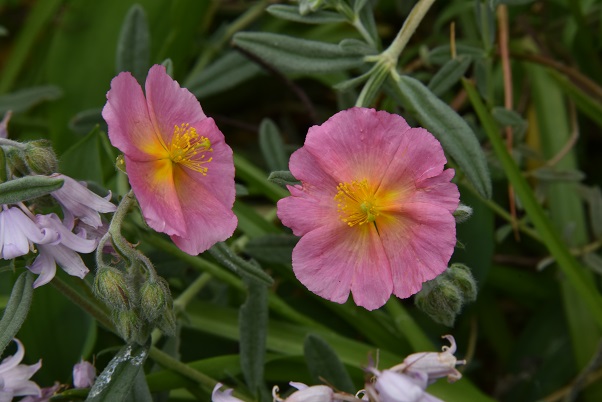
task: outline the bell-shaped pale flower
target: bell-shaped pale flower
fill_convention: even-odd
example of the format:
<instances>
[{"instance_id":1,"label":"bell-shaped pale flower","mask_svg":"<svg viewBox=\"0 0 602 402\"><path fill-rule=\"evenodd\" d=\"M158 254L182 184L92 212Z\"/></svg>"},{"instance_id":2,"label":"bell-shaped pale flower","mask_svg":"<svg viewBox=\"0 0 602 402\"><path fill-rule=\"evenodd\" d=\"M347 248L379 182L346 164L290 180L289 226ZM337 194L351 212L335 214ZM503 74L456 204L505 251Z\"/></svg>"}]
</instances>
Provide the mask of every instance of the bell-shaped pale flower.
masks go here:
<instances>
[{"instance_id":1,"label":"bell-shaped pale flower","mask_svg":"<svg viewBox=\"0 0 602 402\"><path fill-rule=\"evenodd\" d=\"M4 204L0 213L0 258L5 259L11 259L25 255L34 250L34 243L41 244L56 241L56 233L46 231L40 227L18 207L8 207Z\"/></svg>"},{"instance_id":2,"label":"bell-shaped pale flower","mask_svg":"<svg viewBox=\"0 0 602 402\"><path fill-rule=\"evenodd\" d=\"M273 400L277 402L331 402L335 400L335 393L331 388L325 385L308 386L305 384L292 381L288 383L297 390L285 399L280 398L278 394L279 389L276 385L272 391Z\"/></svg>"},{"instance_id":3,"label":"bell-shaped pale flower","mask_svg":"<svg viewBox=\"0 0 602 402\"><path fill-rule=\"evenodd\" d=\"M30 380L34 373L40 369L41 365L41 360L37 363L33 365L28 365L20 364L24 356L25 350L20 340L14 339L17 345L17 352L13 355L6 358L0 363L0 402L10 402L16 396L21 396L30 395L41 396L41 389L37 384Z\"/></svg>"},{"instance_id":4,"label":"bell-shaped pale flower","mask_svg":"<svg viewBox=\"0 0 602 402\"><path fill-rule=\"evenodd\" d=\"M467 364L465 360L458 360L454 355L457 349L454 337L449 335L442 336L450 342L450 346L442 346L442 352L425 352L415 353L407 356L401 364L390 369L407 374L422 374L426 375L429 384L440 378L446 377L450 383L458 380L463 376L455 367L459 365Z\"/></svg>"},{"instance_id":5,"label":"bell-shaped pale flower","mask_svg":"<svg viewBox=\"0 0 602 402\"><path fill-rule=\"evenodd\" d=\"M427 393L425 390L427 383L425 376L413 376L389 370L385 370L381 372L373 369L372 372L377 376L374 382L366 385L367 394L373 397L380 402L444 402L439 399Z\"/></svg>"},{"instance_id":6,"label":"bell-shaped pale flower","mask_svg":"<svg viewBox=\"0 0 602 402\"><path fill-rule=\"evenodd\" d=\"M89 362L82 360L78 363L73 366L73 382L74 388L88 388L92 386L96 378L96 370L94 366Z\"/></svg>"},{"instance_id":7,"label":"bell-shaped pale flower","mask_svg":"<svg viewBox=\"0 0 602 402\"><path fill-rule=\"evenodd\" d=\"M64 183L62 187L50 194L56 199L63 209L65 225L69 227L73 227L74 218L78 218L87 225L97 228L101 226L102 222L99 213L107 213L116 211L116 206L107 199L103 198L91 191L83 184L67 176L60 174L55 174L51 176L63 179ZM110 194L106 197L110 198Z\"/></svg>"},{"instance_id":8,"label":"bell-shaped pale flower","mask_svg":"<svg viewBox=\"0 0 602 402\"><path fill-rule=\"evenodd\" d=\"M223 391L219 391L223 384L217 383L214 388L212 394L212 402L244 402L241 400L231 395L233 393L233 389L226 389Z\"/></svg>"}]
</instances>

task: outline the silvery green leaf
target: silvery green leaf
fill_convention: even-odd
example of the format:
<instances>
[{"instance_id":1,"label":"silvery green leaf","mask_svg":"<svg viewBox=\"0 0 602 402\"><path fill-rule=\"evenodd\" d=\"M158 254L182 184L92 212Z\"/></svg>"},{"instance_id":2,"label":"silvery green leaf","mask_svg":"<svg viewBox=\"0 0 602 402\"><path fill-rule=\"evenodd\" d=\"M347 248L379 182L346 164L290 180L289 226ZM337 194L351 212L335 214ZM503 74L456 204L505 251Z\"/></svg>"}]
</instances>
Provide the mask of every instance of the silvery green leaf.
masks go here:
<instances>
[{"instance_id":1,"label":"silvery green leaf","mask_svg":"<svg viewBox=\"0 0 602 402\"><path fill-rule=\"evenodd\" d=\"M436 137L441 143L444 149L456 162L476 189L483 197L491 198L491 181L484 153L473 131L463 118L437 97L425 86L414 78L407 76L401 76L398 85L391 85L392 95L407 109L412 112L421 125Z\"/></svg>"},{"instance_id":2,"label":"silvery green leaf","mask_svg":"<svg viewBox=\"0 0 602 402\"><path fill-rule=\"evenodd\" d=\"M495 20L494 5L489 1L483 2L479 0L474 2L475 7L474 11L477 24L477 26L485 43L492 45L495 39L495 32L496 24Z\"/></svg>"},{"instance_id":3,"label":"silvery green leaf","mask_svg":"<svg viewBox=\"0 0 602 402\"><path fill-rule=\"evenodd\" d=\"M291 257L293 249L299 240L297 236L286 234L268 234L250 239L245 246L245 252L259 261L267 263L291 264Z\"/></svg>"},{"instance_id":4,"label":"silvery green leaf","mask_svg":"<svg viewBox=\"0 0 602 402\"><path fill-rule=\"evenodd\" d=\"M75 115L69 122L69 128L73 131L78 134L84 135L89 133L98 125L104 125L105 122L101 114L102 109L98 108L93 108L91 109L83 110Z\"/></svg>"},{"instance_id":5,"label":"silvery green leaf","mask_svg":"<svg viewBox=\"0 0 602 402\"><path fill-rule=\"evenodd\" d=\"M428 85L428 87L437 97L444 93L460 80L464 75L473 60L465 56L459 56L446 62L437 73L433 76Z\"/></svg>"},{"instance_id":6,"label":"silvery green leaf","mask_svg":"<svg viewBox=\"0 0 602 402\"><path fill-rule=\"evenodd\" d=\"M52 85L34 87L20 90L0 96L0 114L3 114L9 111L12 111L16 113L25 111L36 105L45 101L50 101L58 99L62 96L62 92L59 87Z\"/></svg>"},{"instance_id":7,"label":"silvery green leaf","mask_svg":"<svg viewBox=\"0 0 602 402\"><path fill-rule=\"evenodd\" d=\"M299 13L299 7L292 5L276 4L268 7L266 11L272 15L279 18L291 21L309 24L315 24L336 23L345 22L346 18L340 14L332 11L320 10L303 15Z\"/></svg>"},{"instance_id":8,"label":"silvery green leaf","mask_svg":"<svg viewBox=\"0 0 602 402\"><path fill-rule=\"evenodd\" d=\"M48 194L62 187L63 183L63 179L45 176L39 176L27 176L8 181L0 184L0 204L12 204L37 198Z\"/></svg>"},{"instance_id":9,"label":"silvery green leaf","mask_svg":"<svg viewBox=\"0 0 602 402\"><path fill-rule=\"evenodd\" d=\"M258 65L250 61L238 52L230 51L206 67L200 72L187 78L184 84L197 98L203 99L215 94L225 91L239 85L249 79L261 74L262 70Z\"/></svg>"},{"instance_id":10,"label":"silvery green leaf","mask_svg":"<svg viewBox=\"0 0 602 402\"><path fill-rule=\"evenodd\" d=\"M602 274L602 257L593 251L592 253L588 253L583 256L583 262L591 269L598 274Z\"/></svg>"},{"instance_id":11,"label":"silvery green leaf","mask_svg":"<svg viewBox=\"0 0 602 402\"><path fill-rule=\"evenodd\" d=\"M323 381L331 385L336 389L350 393L355 392L355 387L345 367L332 347L322 338L315 334L309 334L306 338L304 344L304 352L307 365L315 383Z\"/></svg>"},{"instance_id":12,"label":"silvery green leaf","mask_svg":"<svg viewBox=\"0 0 602 402\"><path fill-rule=\"evenodd\" d=\"M590 223L594 236L598 239L602 238L602 193L599 187L592 187L580 186L578 189L587 203Z\"/></svg>"},{"instance_id":13,"label":"silvery green leaf","mask_svg":"<svg viewBox=\"0 0 602 402\"><path fill-rule=\"evenodd\" d=\"M288 185L296 185L302 183L296 179L290 172L291 171L285 170L287 171L275 171L270 173L268 180L269 181L280 186L284 188Z\"/></svg>"},{"instance_id":14,"label":"silvery green leaf","mask_svg":"<svg viewBox=\"0 0 602 402\"><path fill-rule=\"evenodd\" d=\"M288 157L284 147L284 143L279 130L275 123L271 120L266 118L262 120L259 129L259 143L264 158L270 170L284 170L288 168Z\"/></svg>"},{"instance_id":15,"label":"silvery green leaf","mask_svg":"<svg viewBox=\"0 0 602 402\"><path fill-rule=\"evenodd\" d=\"M364 56L369 55L374 55L378 53L378 51L364 41L357 39L352 38L348 38L342 40L339 44L339 46L345 53Z\"/></svg>"},{"instance_id":16,"label":"silvery green leaf","mask_svg":"<svg viewBox=\"0 0 602 402\"><path fill-rule=\"evenodd\" d=\"M563 181L576 182L581 181L585 178L585 174L579 170L573 169L569 169L561 170L551 167L547 167L545 166L534 170L530 172L531 176L543 181L548 181L552 182Z\"/></svg>"},{"instance_id":17,"label":"silvery green leaf","mask_svg":"<svg viewBox=\"0 0 602 402\"><path fill-rule=\"evenodd\" d=\"M150 60L150 34L146 16L143 8L138 4L134 4L129 10L122 25L117 45L116 62L116 68L117 72L128 71L139 81L138 82L143 83L149 68Z\"/></svg>"},{"instance_id":18,"label":"silvery green leaf","mask_svg":"<svg viewBox=\"0 0 602 402\"><path fill-rule=\"evenodd\" d=\"M0 357L4 350L20 329L26 318L30 307L33 294L33 274L28 271L21 274L14 284L11 293L10 297L6 305L0 324Z\"/></svg>"},{"instance_id":19,"label":"silvery green leaf","mask_svg":"<svg viewBox=\"0 0 602 402\"><path fill-rule=\"evenodd\" d=\"M234 35L233 41L235 45L256 56L277 69L290 73L307 73L305 74L336 72L361 66L364 62L362 57L345 52L336 44L296 38L290 36L263 32L240 32Z\"/></svg>"},{"instance_id":20,"label":"silvery green leaf","mask_svg":"<svg viewBox=\"0 0 602 402\"><path fill-rule=\"evenodd\" d=\"M449 45L443 45L435 48L431 50L428 54L428 59L430 63L438 65L442 65L451 59L451 49ZM471 59L481 59L487 56L486 55L483 49L479 47L465 44L457 43L456 46L456 57L464 56Z\"/></svg>"},{"instance_id":21,"label":"silvery green leaf","mask_svg":"<svg viewBox=\"0 0 602 402\"><path fill-rule=\"evenodd\" d=\"M169 76L173 78L173 60L172 62L171 58L167 58L160 64L162 65L166 68L166 72Z\"/></svg>"},{"instance_id":22,"label":"silvery green leaf","mask_svg":"<svg viewBox=\"0 0 602 402\"><path fill-rule=\"evenodd\" d=\"M338 83L333 86L334 89L342 92L347 91L360 85L364 82L368 80L372 72L366 72L366 73L348 80L343 81ZM355 98L353 102L355 104Z\"/></svg>"},{"instance_id":23,"label":"silvery green leaf","mask_svg":"<svg viewBox=\"0 0 602 402\"><path fill-rule=\"evenodd\" d=\"M368 0L354 0L353 5L354 12L357 13L361 11L366 4L367 4Z\"/></svg>"},{"instance_id":24,"label":"silvery green leaf","mask_svg":"<svg viewBox=\"0 0 602 402\"><path fill-rule=\"evenodd\" d=\"M239 275L249 277L265 284L270 285L273 283L273 279L265 272L261 268L258 264L245 260L234 253L223 241L213 246L208 251L217 261Z\"/></svg>"},{"instance_id":25,"label":"silvery green leaf","mask_svg":"<svg viewBox=\"0 0 602 402\"><path fill-rule=\"evenodd\" d=\"M237 183L235 185L235 189L236 197L244 196L249 195L249 191L247 187L241 184Z\"/></svg>"},{"instance_id":26,"label":"silvery green leaf","mask_svg":"<svg viewBox=\"0 0 602 402\"><path fill-rule=\"evenodd\" d=\"M519 136L522 136L525 132L528 126L527 121L515 111L507 109L503 107L492 107L492 115L501 127L509 126L513 128L514 133Z\"/></svg>"}]
</instances>

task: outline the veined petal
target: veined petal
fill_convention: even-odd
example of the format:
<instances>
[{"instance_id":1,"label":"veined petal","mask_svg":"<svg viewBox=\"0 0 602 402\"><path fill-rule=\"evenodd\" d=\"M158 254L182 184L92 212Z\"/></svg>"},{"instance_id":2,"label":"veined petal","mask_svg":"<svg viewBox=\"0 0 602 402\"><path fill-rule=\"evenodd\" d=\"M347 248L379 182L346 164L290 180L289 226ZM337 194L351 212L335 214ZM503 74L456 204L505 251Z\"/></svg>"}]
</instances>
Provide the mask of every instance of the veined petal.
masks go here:
<instances>
[{"instance_id":1,"label":"veined petal","mask_svg":"<svg viewBox=\"0 0 602 402\"><path fill-rule=\"evenodd\" d=\"M34 282L32 287L36 288L42 286L48 283L53 279L56 274L56 263L54 257L49 253L44 251L43 246L41 246L39 255L34 261L32 265L27 267L32 273L40 275L38 277Z\"/></svg>"},{"instance_id":2,"label":"veined petal","mask_svg":"<svg viewBox=\"0 0 602 402\"><path fill-rule=\"evenodd\" d=\"M327 299L341 304L346 301L351 289L355 303L371 310L380 307L387 301L391 294L393 286L391 280L390 267L376 231L374 225L364 225L350 228L341 221L337 226L324 226L305 234L293 250L292 258L295 275L309 290Z\"/></svg>"},{"instance_id":3,"label":"veined petal","mask_svg":"<svg viewBox=\"0 0 602 402\"><path fill-rule=\"evenodd\" d=\"M30 251L31 242L39 243L43 241L45 237L41 229L17 207L12 207L0 212L0 227L2 242L0 245L1 249L1 257L4 259L10 259L25 255Z\"/></svg>"},{"instance_id":4,"label":"veined petal","mask_svg":"<svg viewBox=\"0 0 602 402\"><path fill-rule=\"evenodd\" d=\"M456 239L455 221L451 213L447 210L438 206L424 203L407 204L403 205L396 213L392 213L379 221L379 233L392 268L393 293L400 298L406 298L418 292L424 282L433 279L444 271L454 250Z\"/></svg>"},{"instance_id":5,"label":"veined petal","mask_svg":"<svg viewBox=\"0 0 602 402\"><path fill-rule=\"evenodd\" d=\"M197 177L190 174L190 170L176 166L174 170L174 181L182 211L185 211L186 216L184 221L185 235L171 235L172 240L179 248L192 255L196 255L206 250L219 241L224 241L232 235L237 225L237 219L232 210L232 204L224 205L223 200L216 198L212 188L205 185ZM232 185L227 182L223 185Z\"/></svg>"},{"instance_id":6,"label":"veined petal","mask_svg":"<svg viewBox=\"0 0 602 402\"><path fill-rule=\"evenodd\" d=\"M138 201L147 224L155 230L170 235L186 236L186 220L175 188L173 175L174 169L171 160L166 159L148 162L139 162L131 159L125 155L126 169L130 183Z\"/></svg>"},{"instance_id":7,"label":"veined petal","mask_svg":"<svg viewBox=\"0 0 602 402\"><path fill-rule=\"evenodd\" d=\"M14 338L13 340L17 345L17 350L14 355L12 355L2 360L0 364L0 375L7 372L15 367L23 360L25 351L24 352L24 347L22 343L18 339Z\"/></svg>"},{"instance_id":8,"label":"veined petal","mask_svg":"<svg viewBox=\"0 0 602 402\"><path fill-rule=\"evenodd\" d=\"M72 276L76 276L83 279L89 271L78 254L72 250L62 245L58 245L54 246L42 246L54 259L59 266L67 273Z\"/></svg>"},{"instance_id":9,"label":"veined petal","mask_svg":"<svg viewBox=\"0 0 602 402\"><path fill-rule=\"evenodd\" d=\"M457 187L454 183L450 182L455 173L453 169L447 169L440 174L440 175L430 178L421 181L418 185L415 192L408 201L414 203L428 203L433 205L437 205L448 210L451 214L458 208L460 195Z\"/></svg>"},{"instance_id":10,"label":"veined petal","mask_svg":"<svg viewBox=\"0 0 602 402\"><path fill-rule=\"evenodd\" d=\"M185 123L192 124L206 118L198 100L186 88L181 88L177 81L173 80L166 72L165 66L159 65L154 65L149 71L146 81L145 87L148 109L150 117L156 132L160 134L165 144L170 144L175 127Z\"/></svg>"},{"instance_id":11,"label":"veined petal","mask_svg":"<svg viewBox=\"0 0 602 402\"><path fill-rule=\"evenodd\" d=\"M97 244L96 240L90 240L80 237L64 226L57 215L53 213L54 214L42 215L37 215L36 220L41 227L49 228L55 231L59 234L61 244L75 251L83 253L89 253L95 250Z\"/></svg>"},{"instance_id":12,"label":"veined petal","mask_svg":"<svg viewBox=\"0 0 602 402\"><path fill-rule=\"evenodd\" d=\"M304 146L316 159L323 171L328 172L337 182L348 182L353 180L372 179L381 180L398 149L404 135L410 128L404 119L400 116L365 108L352 108L336 114L320 126L314 126L309 129Z\"/></svg>"},{"instance_id":13,"label":"veined petal","mask_svg":"<svg viewBox=\"0 0 602 402\"><path fill-rule=\"evenodd\" d=\"M133 76L128 72L122 72L111 81L111 89L107 94L107 102L101 114L109 126L108 132L109 138L113 145L131 158L140 161L154 160L161 155L167 155L167 150L151 121L146 101L141 87Z\"/></svg>"}]
</instances>

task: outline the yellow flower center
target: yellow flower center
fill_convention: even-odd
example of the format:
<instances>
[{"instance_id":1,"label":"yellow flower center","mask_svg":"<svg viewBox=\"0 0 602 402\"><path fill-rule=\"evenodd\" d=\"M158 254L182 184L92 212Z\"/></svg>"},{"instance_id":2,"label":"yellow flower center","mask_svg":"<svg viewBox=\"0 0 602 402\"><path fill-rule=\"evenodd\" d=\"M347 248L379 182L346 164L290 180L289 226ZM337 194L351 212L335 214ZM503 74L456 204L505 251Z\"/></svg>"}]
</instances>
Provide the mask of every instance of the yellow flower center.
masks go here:
<instances>
[{"instance_id":1,"label":"yellow flower center","mask_svg":"<svg viewBox=\"0 0 602 402\"><path fill-rule=\"evenodd\" d=\"M360 181L353 181L350 183L340 183L337 187L338 191L334 198L337 203L337 207L339 214L341 220L351 227L358 225L362 225L366 223L374 222L376 218L380 213L380 208L377 201L374 190L369 186L368 181L365 179Z\"/></svg>"},{"instance_id":2,"label":"yellow flower center","mask_svg":"<svg viewBox=\"0 0 602 402\"><path fill-rule=\"evenodd\" d=\"M204 165L212 161L212 157L206 158L205 152L212 152L211 141L207 138L198 134L195 128L186 123L174 127L174 132L171 143L169 147L169 157L175 163L183 165L190 169L206 175L208 170Z\"/></svg>"}]
</instances>

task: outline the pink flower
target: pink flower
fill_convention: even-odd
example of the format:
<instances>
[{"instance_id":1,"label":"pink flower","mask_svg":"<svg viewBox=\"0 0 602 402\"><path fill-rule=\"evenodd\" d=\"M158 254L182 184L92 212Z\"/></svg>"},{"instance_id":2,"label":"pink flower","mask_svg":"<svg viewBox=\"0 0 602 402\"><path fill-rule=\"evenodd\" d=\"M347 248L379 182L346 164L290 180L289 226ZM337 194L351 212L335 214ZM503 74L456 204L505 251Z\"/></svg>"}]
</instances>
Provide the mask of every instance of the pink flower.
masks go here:
<instances>
[{"instance_id":1,"label":"pink flower","mask_svg":"<svg viewBox=\"0 0 602 402\"><path fill-rule=\"evenodd\" d=\"M155 230L170 235L175 244L185 252L195 255L206 250L217 242L224 240L231 236L238 222L232 211L235 193L232 151L212 119L205 115L199 103L193 95L168 76L163 66L155 65L150 69L145 86L146 98L135 78L128 72L123 72L113 79L102 114L109 127L108 133L111 143L124 153L128 177L148 225Z\"/></svg>"},{"instance_id":2,"label":"pink flower","mask_svg":"<svg viewBox=\"0 0 602 402\"><path fill-rule=\"evenodd\" d=\"M292 253L293 269L297 278L311 291L331 301L343 304L351 291L356 304L371 310L381 307L392 294L405 299L420 290L424 282L433 279L446 269L456 242L453 212L459 204L459 193L456 185L450 182L455 171L443 168L446 161L441 145L432 135L422 128L411 128L401 116L364 108L353 108L337 113L322 125L310 128L303 147L291 156L289 168L302 185L289 186L291 196L278 201L278 215L284 225L290 227L295 235L302 237Z\"/></svg>"},{"instance_id":3,"label":"pink flower","mask_svg":"<svg viewBox=\"0 0 602 402\"><path fill-rule=\"evenodd\" d=\"M224 385L218 382L214 388L212 394L212 402L244 402L240 399L233 396L232 397L233 389L226 389L223 391L218 390Z\"/></svg>"},{"instance_id":4,"label":"pink flower","mask_svg":"<svg viewBox=\"0 0 602 402\"><path fill-rule=\"evenodd\" d=\"M96 370L94 366L89 362L82 360L78 363L73 366L73 380L74 388L86 388L90 387L94 384L96 377Z\"/></svg>"},{"instance_id":5,"label":"pink flower","mask_svg":"<svg viewBox=\"0 0 602 402\"><path fill-rule=\"evenodd\" d=\"M293 392L290 396L285 399L280 398L278 394L279 389L276 385L272 390L272 394L274 402L332 402L340 399L335 399L335 393L331 388L325 385L308 386L305 384L292 381L288 384L297 389L297 391Z\"/></svg>"},{"instance_id":6,"label":"pink flower","mask_svg":"<svg viewBox=\"0 0 602 402\"><path fill-rule=\"evenodd\" d=\"M33 365L18 364L22 361L25 352L22 343L17 339L13 339L17 344L17 352L13 355L4 359L0 364L0 402L10 402L14 396L19 396L30 395L41 396L41 389L37 384L30 380L34 373L40 369L41 365L41 360L37 363Z\"/></svg>"}]
</instances>

